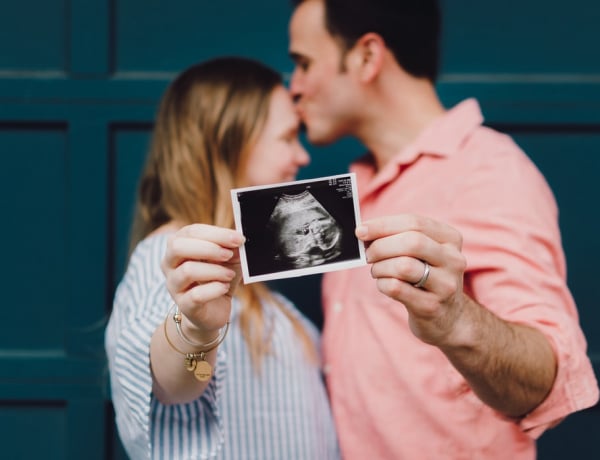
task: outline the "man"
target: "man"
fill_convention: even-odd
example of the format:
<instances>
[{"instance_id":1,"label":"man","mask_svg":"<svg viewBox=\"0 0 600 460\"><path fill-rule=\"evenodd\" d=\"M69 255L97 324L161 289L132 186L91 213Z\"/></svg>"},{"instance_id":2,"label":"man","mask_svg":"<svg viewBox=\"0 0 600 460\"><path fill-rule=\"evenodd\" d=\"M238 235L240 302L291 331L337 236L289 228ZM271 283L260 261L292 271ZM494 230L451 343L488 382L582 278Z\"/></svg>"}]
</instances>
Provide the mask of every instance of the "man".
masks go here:
<instances>
[{"instance_id":1,"label":"man","mask_svg":"<svg viewBox=\"0 0 600 460\"><path fill-rule=\"evenodd\" d=\"M586 341L579 327L576 308L565 282L565 267L554 198L542 175L509 137L482 126L482 116L476 101L470 99L447 111L441 104L434 87L438 69L439 7L434 0L306 0L297 2L290 24L290 53L296 64L290 87L311 143L326 144L348 135L358 138L370 152L351 167L357 174L363 224L356 234L367 243L369 267L327 274L323 281L324 324L323 349L329 389L344 459L535 459L535 438L570 413L591 406L598 400L598 388L586 351Z\"/></svg>"}]
</instances>

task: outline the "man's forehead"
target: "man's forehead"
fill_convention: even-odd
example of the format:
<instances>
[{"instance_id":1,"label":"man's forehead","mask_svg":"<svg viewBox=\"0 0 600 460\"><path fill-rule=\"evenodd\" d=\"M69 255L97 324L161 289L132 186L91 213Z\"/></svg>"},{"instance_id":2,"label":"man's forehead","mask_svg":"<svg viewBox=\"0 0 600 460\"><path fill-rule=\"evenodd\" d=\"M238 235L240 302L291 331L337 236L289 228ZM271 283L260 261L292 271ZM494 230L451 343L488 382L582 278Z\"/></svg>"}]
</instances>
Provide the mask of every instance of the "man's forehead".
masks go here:
<instances>
[{"instance_id":1,"label":"man's forehead","mask_svg":"<svg viewBox=\"0 0 600 460\"><path fill-rule=\"evenodd\" d=\"M290 23L290 36L289 51L292 59L305 58L311 58L327 49L331 50L331 44L337 49L337 43L325 27L324 18L324 8L321 1L317 0L307 0L299 5L294 14Z\"/></svg>"},{"instance_id":2,"label":"man's forehead","mask_svg":"<svg viewBox=\"0 0 600 460\"><path fill-rule=\"evenodd\" d=\"M304 2L300 3L292 15L290 23L290 32L292 36L299 36L301 37L306 35L311 36L316 33L319 34L327 34L324 15L325 12L323 3L318 0L305 0Z\"/></svg>"}]
</instances>

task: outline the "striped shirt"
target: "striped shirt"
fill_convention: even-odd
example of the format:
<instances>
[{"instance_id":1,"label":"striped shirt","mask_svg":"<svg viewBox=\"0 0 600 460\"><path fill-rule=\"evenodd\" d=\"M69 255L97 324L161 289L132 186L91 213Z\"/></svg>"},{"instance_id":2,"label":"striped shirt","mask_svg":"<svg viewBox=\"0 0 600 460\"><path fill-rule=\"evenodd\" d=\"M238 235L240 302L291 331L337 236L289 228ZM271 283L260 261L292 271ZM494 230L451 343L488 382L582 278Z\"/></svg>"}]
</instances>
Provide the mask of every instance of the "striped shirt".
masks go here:
<instances>
[{"instance_id":1,"label":"striped shirt","mask_svg":"<svg viewBox=\"0 0 600 460\"><path fill-rule=\"evenodd\" d=\"M289 320L278 307L271 304L263 304L265 327L271 331L271 352L264 357L260 373L253 368L249 352L239 326L240 303L234 298L229 333L219 348L213 376L209 385L201 397L191 403L165 406L153 397L149 358L150 337L164 319L172 301L159 265L166 247L167 234L151 236L140 243L132 255L125 275L117 288L112 313L106 330L105 343L109 365L112 395L119 435L131 459L213 459L234 460L245 459L268 460L295 459L326 460L340 457L330 409L319 366L310 361ZM318 331L289 301L279 296L285 307L298 317L318 346Z\"/></svg>"}]
</instances>

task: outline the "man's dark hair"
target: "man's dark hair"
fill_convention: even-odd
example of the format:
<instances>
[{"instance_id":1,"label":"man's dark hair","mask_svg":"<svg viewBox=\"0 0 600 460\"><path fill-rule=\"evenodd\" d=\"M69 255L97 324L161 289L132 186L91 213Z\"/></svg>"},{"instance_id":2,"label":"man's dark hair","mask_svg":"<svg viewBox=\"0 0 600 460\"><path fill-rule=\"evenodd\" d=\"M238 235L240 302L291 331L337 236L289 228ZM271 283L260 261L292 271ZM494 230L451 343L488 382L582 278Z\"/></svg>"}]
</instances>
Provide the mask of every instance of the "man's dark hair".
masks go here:
<instances>
[{"instance_id":1,"label":"man's dark hair","mask_svg":"<svg viewBox=\"0 0 600 460\"><path fill-rule=\"evenodd\" d=\"M425 77L433 82L437 79L439 68L439 45L441 30L441 16L438 0L323 0L325 7L325 25L329 33L347 50L353 47L357 40L366 33L373 32L381 36L399 64L407 72L416 77ZM292 0L294 7L306 0Z\"/></svg>"}]
</instances>

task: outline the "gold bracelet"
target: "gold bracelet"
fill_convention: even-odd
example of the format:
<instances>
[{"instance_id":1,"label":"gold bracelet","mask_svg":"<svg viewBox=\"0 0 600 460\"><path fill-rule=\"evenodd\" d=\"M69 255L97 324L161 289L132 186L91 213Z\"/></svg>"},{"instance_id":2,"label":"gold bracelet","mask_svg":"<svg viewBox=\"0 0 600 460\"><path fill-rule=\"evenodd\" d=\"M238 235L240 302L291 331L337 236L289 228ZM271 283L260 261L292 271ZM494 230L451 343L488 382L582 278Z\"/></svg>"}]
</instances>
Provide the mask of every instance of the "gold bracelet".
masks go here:
<instances>
[{"instance_id":1,"label":"gold bracelet","mask_svg":"<svg viewBox=\"0 0 600 460\"><path fill-rule=\"evenodd\" d=\"M182 320L182 315L179 310L179 307L174 303L169 310L169 313L175 307L175 312L173 315L173 319L176 325L176 329L179 336L185 343L191 346L195 347L199 347L206 352L206 349L216 346L221 343L223 339L227 333L229 325L228 321L225 326L219 330L219 333L217 337L208 343L202 344L194 342L187 338L184 333L181 326Z\"/></svg>"},{"instance_id":2,"label":"gold bracelet","mask_svg":"<svg viewBox=\"0 0 600 460\"><path fill-rule=\"evenodd\" d=\"M219 341L209 348L196 352L187 353L179 349L173 344L168 335L167 326L168 317L171 310L170 308L163 323L163 325L165 338L170 347L175 351L185 356L184 363L186 370L193 372L196 379L203 382L209 380L212 375L212 366L206 360L206 353L207 353L215 349L223 340L227 332L229 326L229 322L221 329L226 331L219 334Z\"/></svg>"}]
</instances>

